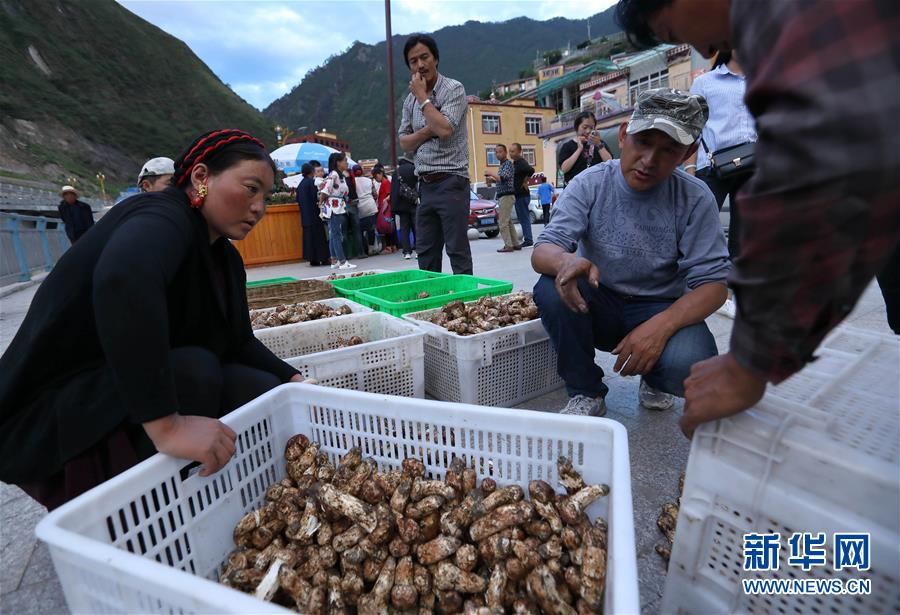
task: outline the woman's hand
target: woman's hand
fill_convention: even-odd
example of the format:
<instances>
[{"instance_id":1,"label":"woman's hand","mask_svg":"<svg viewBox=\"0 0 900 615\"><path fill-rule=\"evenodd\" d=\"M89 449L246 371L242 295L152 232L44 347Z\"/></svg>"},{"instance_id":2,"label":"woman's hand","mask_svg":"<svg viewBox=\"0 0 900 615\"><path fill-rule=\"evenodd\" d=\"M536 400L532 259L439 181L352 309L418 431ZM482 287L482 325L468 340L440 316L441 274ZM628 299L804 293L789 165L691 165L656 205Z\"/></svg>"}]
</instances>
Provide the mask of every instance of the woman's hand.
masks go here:
<instances>
[{"instance_id":1,"label":"woman's hand","mask_svg":"<svg viewBox=\"0 0 900 615\"><path fill-rule=\"evenodd\" d=\"M199 416L183 416L176 413L156 420L143 423L144 429L158 451L175 457L197 461L202 464L199 476L207 476L216 472L226 465L235 452L236 433L229 427L217 419Z\"/></svg>"}]
</instances>

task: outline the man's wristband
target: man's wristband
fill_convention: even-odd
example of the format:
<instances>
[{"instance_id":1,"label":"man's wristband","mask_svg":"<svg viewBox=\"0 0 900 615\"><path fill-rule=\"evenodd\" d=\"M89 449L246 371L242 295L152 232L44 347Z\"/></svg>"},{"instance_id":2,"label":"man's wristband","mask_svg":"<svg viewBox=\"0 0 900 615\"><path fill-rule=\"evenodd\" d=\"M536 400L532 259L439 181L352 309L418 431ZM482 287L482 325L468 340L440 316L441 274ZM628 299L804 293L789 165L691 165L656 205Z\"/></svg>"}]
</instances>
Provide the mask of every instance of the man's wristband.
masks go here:
<instances>
[{"instance_id":1,"label":"man's wristband","mask_svg":"<svg viewBox=\"0 0 900 615\"><path fill-rule=\"evenodd\" d=\"M688 164L683 167L684 170L686 171L690 169L696 169L698 165L694 164Z\"/></svg>"},{"instance_id":2,"label":"man's wristband","mask_svg":"<svg viewBox=\"0 0 900 615\"><path fill-rule=\"evenodd\" d=\"M425 99L425 100L418 104L420 111L422 111L426 105L430 103L433 104L429 97Z\"/></svg>"}]
</instances>

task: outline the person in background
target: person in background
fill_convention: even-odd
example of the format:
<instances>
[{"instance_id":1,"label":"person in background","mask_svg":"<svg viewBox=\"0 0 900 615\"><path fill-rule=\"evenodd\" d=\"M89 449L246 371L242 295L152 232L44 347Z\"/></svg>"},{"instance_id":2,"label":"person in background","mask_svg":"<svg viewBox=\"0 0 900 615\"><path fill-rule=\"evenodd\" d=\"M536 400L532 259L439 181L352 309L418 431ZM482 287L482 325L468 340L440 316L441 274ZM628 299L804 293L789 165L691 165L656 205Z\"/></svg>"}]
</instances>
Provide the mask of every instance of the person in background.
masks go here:
<instances>
[{"instance_id":1,"label":"person in background","mask_svg":"<svg viewBox=\"0 0 900 615\"><path fill-rule=\"evenodd\" d=\"M743 101L746 87L746 80L737 62L736 55L733 51L722 51L717 54L710 71L697 77L689 90L706 98L710 111L710 117L702 132L700 148L685 164L685 170L703 180L714 194L720 211L727 195L730 200L728 246L731 257L736 258L739 253L739 211L735 205L737 192L751 176L752 172L724 179L718 177L710 161L714 153L723 149L750 142L755 142L757 138L754 121Z\"/></svg>"},{"instance_id":2,"label":"person in background","mask_svg":"<svg viewBox=\"0 0 900 615\"><path fill-rule=\"evenodd\" d=\"M510 147L510 156L513 162L514 169L513 186L515 198L515 208L518 220L522 229L523 237L522 247L530 247L534 245L532 232L529 206L531 198L528 181L534 173L534 169L523 157L521 144L513 142Z\"/></svg>"},{"instance_id":3,"label":"person in background","mask_svg":"<svg viewBox=\"0 0 900 615\"><path fill-rule=\"evenodd\" d=\"M607 389L603 371L595 362L596 348L617 356L613 370L623 376L640 375L639 400L644 408L663 411L673 406L673 395L684 395L684 380L695 362L717 355L716 343L704 320L725 302L726 280L730 264L714 198L704 183L677 168L697 147L697 141L708 114L703 98L676 90L662 88L642 91L629 122L619 127L621 158L596 165L576 175L557 201L551 222L545 227L532 256L532 265L541 276L533 292L544 325L558 354L558 371L571 398L561 413L592 416L605 414Z\"/></svg>"},{"instance_id":4,"label":"person in background","mask_svg":"<svg viewBox=\"0 0 900 615\"><path fill-rule=\"evenodd\" d=\"M174 166L174 161L166 157L157 157L149 160L144 164L138 176L137 185L141 192L152 192L161 191L169 187L173 175L175 171Z\"/></svg>"},{"instance_id":5,"label":"person in background","mask_svg":"<svg viewBox=\"0 0 900 615\"><path fill-rule=\"evenodd\" d=\"M755 145L756 171L737 196L736 206L741 211L740 250L730 281L738 303L729 353L696 364L685 382L686 403L680 426L688 437L702 423L737 414L756 404L763 397L767 382L778 384L814 360L813 353L828 333L846 317L873 278L899 256L897 231L900 226L900 150L897 139L897 94L900 90L900 57L897 34L900 30L900 3L890 0L858 0L853 2L760 0L619 0L615 18L632 41L651 46L659 42L688 43L707 58L719 51L735 50L747 79L745 102L756 123L758 139ZM887 304L887 312L896 314L900 306Z\"/></svg>"},{"instance_id":6,"label":"person in background","mask_svg":"<svg viewBox=\"0 0 900 615\"><path fill-rule=\"evenodd\" d=\"M460 82L448 78L438 72L439 52L433 37L414 33L404 44L404 59L412 74L409 86L410 92L403 105L399 135L400 147L407 152L414 152L416 172L419 178L420 205L417 209L417 243L420 269L441 272L444 245L454 274L473 274L471 250L467 234L470 209L470 189L468 175L468 148L466 132L466 114L468 106L465 88Z\"/></svg>"},{"instance_id":7,"label":"person in background","mask_svg":"<svg viewBox=\"0 0 900 615\"><path fill-rule=\"evenodd\" d=\"M318 160L310 160L309 163L313 168L313 176L316 188L320 190L321 186L324 181L325 174L325 170L322 165Z\"/></svg>"},{"instance_id":8,"label":"person in background","mask_svg":"<svg viewBox=\"0 0 900 615\"><path fill-rule=\"evenodd\" d=\"M332 260L331 268L348 269L357 268L347 258L343 247L347 228L347 204L350 192L346 173L348 165L346 155L341 152L335 152L329 155L328 164L328 173L323 182L320 191L323 195L323 203L324 215L328 219L329 235L329 246Z\"/></svg>"},{"instance_id":9,"label":"person in background","mask_svg":"<svg viewBox=\"0 0 900 615\"><path fill-rule=\"evenodd\" d=\"M515 173L513 161L508 158L507 147L503 144L497 144L495 148L495 156L500 164L497 173L486 172L485 176L497 182L496 197L498 202L499 228L504 247L496 250L501 253L506 253L522 249L522 245L518 241L518 234L512 219L512 211L515 206L516 198L513 182Z\"/></svg>"},{"instance_id":10,"label":"person in background","mask_svg":"<svg viewBox=\"0 0 900 615\"><path fill-rule=\"evenodd\" d=\"M545 176L541 176L540 183L538 186L538 193L541 206L543 211L542 222L545 227L548 223L550 218L550 210L555 191L552 185L548 183Z\"/></svg>"},{"instance_id":11,"label":"person in background","mask_svg":"<svg viewBox=\"0 0 900 615\"><path fill-rule=\"evenodd\" d=\"M349 167L342 173L347 183L348 193L346 203L347 224L344 233L345 244L344 249L348 257L359 258L368 258L368 252L361 226L359 210L359 200L356 185L355 178L352 171Z\"/></svg>"},{"instance_id":12,"label":"person in background","mask_svg":"<svg viewBox=\"0 0 900 615\"><path fill-rule=\"evenodd\" d=\"M92 230L64 253L37 291L20 328L0 360L0 480L17 485L51 510L158 452L201 463L200 476L208 476L223 467L235 452L236 433L218 418L280 384L303 380L298 371L277 357L253 335L248 315L245 269L240 255L229 240L243 240L265 214L265 201L272 191L276 168L261 142L240 130L219 130L199 136L176 161L173 185L163 191L137 194L108 211Z\"/></svg>"},{"instance_id":13,"label":"person in background","mask_svg":"<svg viewBox=\"0 0 900 615\"><path fill-rule=\"evenodd\" d=\"M399 228L400 242L405 260L410 260L415 253L415 221L418 202L417 180L413 162L408 158L401 156L398 160L398 166L393 175L390 187L391 210L399 220ZM409 239L412 233L413 239Z\"/></svg>"},{"instance_id":14,"label":"person in background","mask_svg":"<svg viewBox=\"0 0 900 615\"><path fill-rule=\"evenodd\" d=\"M59 193L62 199L58 206L58 212L65 226L65 232L72 245L89 229L94 225L93 213L89 204L79 201L77 189L69 185L64 185Z\"/></svg>"},{"instance_id":15,"label":"person in background","mask_svg":"<svg viewBox=\"0 0 900 615\"><path fill-rule=\"evenodd\" d=\"M583 112L576 116L574 122L575 138L564 143L558 153L558 165L564 176L564 185L568 184L577 174L590 167L612 159L612 155L606 143L600 138L599 133L596 129L596 120L592 112Z\"/></svg>"},{"instance_id":16,"label":"person in background","mask_svg":"<svg viewBox=\"0 0 900 615\"><path fill-rule=\"evenodd\" d=\"M353 165L352 170L358 202L359 227L362 239L361 251L368 255L375 248L375 227L378 210L377 202L378 188L372 177L365 176L361 165Z\"/></svg>"},{"instance_id":17,"label":"person in background","mask_svg":"<svg viewBox=\"0 0 900 615\"><path fill-rule=\"evenodd\" d=\"M320 216L321 212L319 205L319 190L317 190L314 174L314 167L308 163L304 163L301 167L302 179L296 190L297 200L300 212L303 236L303 256L309 262L310 266L321 266L330 264L330 256L325 227L325 223Z\"/></svg>"},{"instance_id":18,"label":"person in background","mask_svg":"<svg viewBox=\"0 0 900 615\"><path fill-rule=\"evenodd\" d=\"M376 220L376 230L382 238L383 251L390 254L397 252L396 237L396 228L390 200L391 188L391 180L385 176L383 166L377 163L372 171L373 180L377 187L377 200L378 212Z\"/></svg>"}]
</instances>

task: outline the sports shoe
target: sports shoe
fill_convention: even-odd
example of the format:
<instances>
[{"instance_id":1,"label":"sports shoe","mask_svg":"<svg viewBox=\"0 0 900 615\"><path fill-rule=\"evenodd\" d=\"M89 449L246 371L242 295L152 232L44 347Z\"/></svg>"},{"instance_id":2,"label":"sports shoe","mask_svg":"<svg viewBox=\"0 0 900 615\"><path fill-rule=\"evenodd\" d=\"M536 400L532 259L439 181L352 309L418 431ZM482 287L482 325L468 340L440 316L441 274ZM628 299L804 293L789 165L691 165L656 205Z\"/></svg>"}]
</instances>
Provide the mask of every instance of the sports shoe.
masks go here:
<instances>
[{"instance_id":1,"label":"sports shoe","mask_svg":"<svg viewBox=\"0 0 900 615\"><path fill-rule=\"evenodd\" d=\"M533 247L534 245L533 241L530 241L526 240L521 244L523 248L524 247Z\"/></svg>"},{"instance_id":2,"label":"sports shoe","mask_svg":"<svg viewBox=\"0 0 900 615\"><path fill-rule=\"evenodd\" d=\"M646 383L642 377L640 384L639 393L639 400L641 405L647 409L663 411L673 408L674 402L674 396L658 390Z\"/></svg>"},{"instance_id":3,"label":"sports shoe","mask_svg":"<svg viewBox=\"0 0 900 615\"><path fill-rule=\"evenodd\" d=\"M606 411L605 399L601 397L597 398L579 394L570 398L566 406L560 412L560 414L568 415L601 417L605 415Z\"/></svg>"},{"instance_id":4,"label":"sports shoe","mask_svg":"<svg viewBox=\"0 0 900 615\"><path fill-rule=\"evenodd\" d=\"M411 258L411 254L409 253L404 253L404 259L406 260L410 260Z\"/></svg>"},{"instance_id":5,"label":"sports shoe","mask_svg":"<svg viewBox=\"0 0 900 615\"><path fill-rule=\"evenodd\" d=\"M333 262L329 265L331 269L335 269L339 268L339 264L337 262Z\"/></svg>"},{"instance_id":6,"label":"sports shoe","mask_svg":"<svg viewBox=\"0 0 900 615\"><path fill-rule=\"evenodd\" d=\"M358 266L347 261L346 261L338 267L340 268L338 269L346 270L350 269L354 269Z\"/></svg>"}]
</instances>

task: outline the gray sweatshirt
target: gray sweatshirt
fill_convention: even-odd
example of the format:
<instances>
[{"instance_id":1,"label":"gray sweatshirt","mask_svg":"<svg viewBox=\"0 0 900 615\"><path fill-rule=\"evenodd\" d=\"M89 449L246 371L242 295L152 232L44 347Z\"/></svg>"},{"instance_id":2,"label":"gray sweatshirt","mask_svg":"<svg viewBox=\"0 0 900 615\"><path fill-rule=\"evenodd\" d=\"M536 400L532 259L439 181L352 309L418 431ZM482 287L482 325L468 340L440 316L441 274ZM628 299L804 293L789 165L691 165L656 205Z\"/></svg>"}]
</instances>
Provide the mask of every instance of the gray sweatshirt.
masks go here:
<instances>
[{"instance_id":1,"label":"gray sweatshirt","mask_svg":"<svg viewBox=\"0 0 900 615\"><path fill-rule=\"evenodd\" d=\"M601 284L623 295L653 298L679 298L688 290L710 282L725 282L731 266L714 196L703 182L678 169L668 178L650 190L639 192L628 187L617 159L586 169L569 183L555 204L552 220L538 238L537 244L552 243L569 252L576 252L592 261L600 270Z\"/></svg>"}]
</instances>

